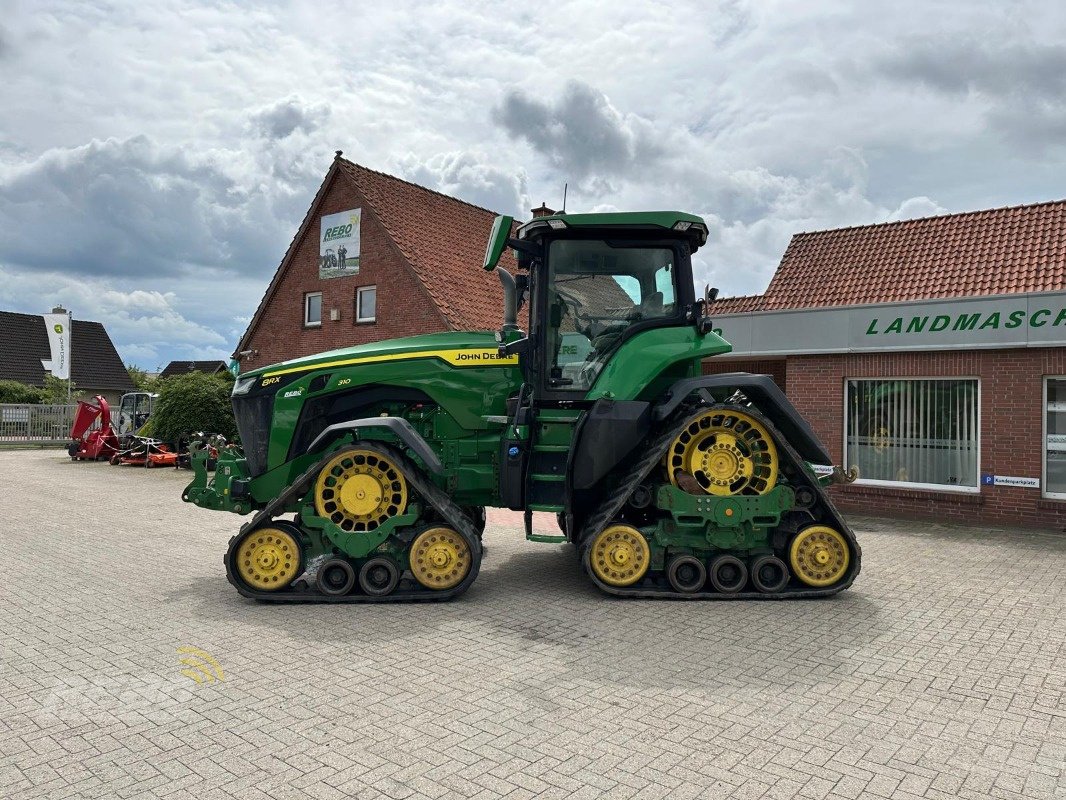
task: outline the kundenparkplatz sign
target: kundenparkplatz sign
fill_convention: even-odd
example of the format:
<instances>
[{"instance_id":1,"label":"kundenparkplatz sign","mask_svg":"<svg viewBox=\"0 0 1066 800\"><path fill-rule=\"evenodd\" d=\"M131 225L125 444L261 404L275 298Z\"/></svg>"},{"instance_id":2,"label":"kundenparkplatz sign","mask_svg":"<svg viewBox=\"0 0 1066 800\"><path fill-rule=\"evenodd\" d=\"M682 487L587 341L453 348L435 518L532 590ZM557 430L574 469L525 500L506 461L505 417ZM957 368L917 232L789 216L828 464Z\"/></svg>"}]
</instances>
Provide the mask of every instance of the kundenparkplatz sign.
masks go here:
<instances>
[{"instance_id":1,"label":"kundenparkplatz sign","mask_svg":"<svg viewBox=\"0 0 1066 800\"><path fill-rule=\"evenodd\" d=\"M715 331L732 344L734 355L775 355L891 351L939 350L1066 346L1066 292L1053 292L812 309L754 312L713 317Z\"/></svg>"}]
</instances>

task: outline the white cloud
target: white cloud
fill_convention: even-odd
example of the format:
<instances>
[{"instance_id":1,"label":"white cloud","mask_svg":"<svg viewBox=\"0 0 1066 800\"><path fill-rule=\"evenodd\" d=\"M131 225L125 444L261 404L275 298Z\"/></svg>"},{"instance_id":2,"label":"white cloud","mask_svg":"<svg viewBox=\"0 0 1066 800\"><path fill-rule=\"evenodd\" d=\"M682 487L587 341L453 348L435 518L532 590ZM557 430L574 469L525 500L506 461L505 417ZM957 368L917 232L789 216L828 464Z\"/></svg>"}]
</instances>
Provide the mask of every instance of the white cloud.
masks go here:
<instances>
[{"instance_id":1,"label":"white cloud","mask_svg":"<svg viewBox=\"0 0 1066 800\"><path fill-rule=\"evenodd\" d=\"M60 303L77 318L101 322L124 360L137 363L151 369L174 358L226 358L231 351L233 342L212 328L187 319L178 309L180 301L176 293L139 290L124 291L114 288L107 280L74 278L63 274L26 274L0 266L0 307L30 313L41 313Z\"/></svg>"},{"instance_id":2,"label":"white cloud","mask_svg":"<svg viewBox=\"0 0 1066 800\"><path fill-rule=\"evenodd\" d=\"M1008 5L900 0L892 5L680 0L666 8L653 0L620 4L579 0L542 9L482 0L393 4L214 4L192 0L122 0L106 5L45 1L5 8L0 55L0 262L11 276L35 272L34 311L45 305L44 275L56 275L120 293L104 310L139 336L137 318L163 320L204 340L159 344L159 353L213 346L211 333L231 343L253 310L332 158L333 151L497 210L521 212L543 201L557 206L569 181L569 210L677 208L706 215L713 240L698 256L699 275L731 293L762 291L793 232L1057 198L1066 180L1065 17L1057 5L1025 0ZM167 304L142 315L121 303Z\"/></svg>"}]
</instances>

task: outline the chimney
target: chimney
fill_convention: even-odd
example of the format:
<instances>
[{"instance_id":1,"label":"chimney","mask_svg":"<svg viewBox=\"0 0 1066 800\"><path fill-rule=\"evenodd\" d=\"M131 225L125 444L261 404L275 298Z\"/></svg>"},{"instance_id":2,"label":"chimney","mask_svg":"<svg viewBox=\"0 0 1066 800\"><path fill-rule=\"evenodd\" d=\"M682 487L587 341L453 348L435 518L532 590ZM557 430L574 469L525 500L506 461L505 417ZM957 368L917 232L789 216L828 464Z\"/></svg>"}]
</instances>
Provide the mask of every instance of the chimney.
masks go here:
<instances>
[{"instance_id":1,"label":"chimney","mask_svg":"<svg viewBox=\"0 0 1066 800\"><path fill-rule=\"evenodd\" d=\"M67 310L60 305L56 305L58 306L53 307L51 313L54 314L66 314Z\"/></svg>"},{"instance_id":2,"label":"chimney","mask_svg":"<svg viewBox=\"0 0 1066 800\"><path fill-rule=\"evenodd\" d=\"M556 212L549 208L542 202L542 205L538 208L531 209L532 218L536 219L542 217L551 216L555 214Z\"/></svg>"}]
</instances>

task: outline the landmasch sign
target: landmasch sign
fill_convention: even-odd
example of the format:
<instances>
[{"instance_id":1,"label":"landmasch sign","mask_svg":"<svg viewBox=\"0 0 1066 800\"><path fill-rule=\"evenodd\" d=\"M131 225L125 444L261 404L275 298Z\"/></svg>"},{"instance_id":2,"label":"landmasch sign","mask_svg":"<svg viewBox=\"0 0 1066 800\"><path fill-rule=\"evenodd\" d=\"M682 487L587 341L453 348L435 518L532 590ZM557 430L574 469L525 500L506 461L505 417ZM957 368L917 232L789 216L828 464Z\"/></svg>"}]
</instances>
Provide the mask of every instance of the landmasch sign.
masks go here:
<instances>
[{"instance_id":1,"label":"landmasch sign","mask_svg":"<svg viewBox=\"0 0 1066 800\"><path fill-rule=\"evenodd\" d=\"M1051 292L814 309L754 312L713 317L715 331L732 344L735 355L771 355L912 350L1066 346L1066 292Z\"/></svg>"}]
</instances>

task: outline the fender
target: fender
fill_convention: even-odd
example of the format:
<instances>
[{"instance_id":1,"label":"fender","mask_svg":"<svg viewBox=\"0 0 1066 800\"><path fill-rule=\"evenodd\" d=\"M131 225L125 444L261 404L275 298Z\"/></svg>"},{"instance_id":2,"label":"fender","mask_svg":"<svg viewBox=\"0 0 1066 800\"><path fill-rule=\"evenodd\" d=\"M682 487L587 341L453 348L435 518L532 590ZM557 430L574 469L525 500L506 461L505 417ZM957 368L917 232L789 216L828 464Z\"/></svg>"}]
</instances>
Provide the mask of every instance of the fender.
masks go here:
<instances>
[{"instance_id":1,"label":"fender","mask_svg":"<svg viewBox=\"0 0 1066 800\"><path fill-rule=\"evenodd\" d=\"M803 459L813 464L829 465L834 462L817 436L784 393L768 375L741 373L726 373L683 379L675 382L654 406L653 415L656 422L665 421L692 392L701 391L708 393L717 401L724 401L736 391L740 391L769 419Z\"/></svg>"},{"instance_id":2,"label":"fender","mask_svg":"<svg viewBox=\"0 0 1066 800\"><path fill-rule=\"evenodd\" d=\"M383 416L351 420L331 425L318 434L305 450L305 454L314 452L344 432L353 432L358 440L360 432L376 428L387 430L394 435L423 462L430 471L438 475L443 474L443 467L436 453L407 420L399 417Z\"/></svg>"}]
</instances>

